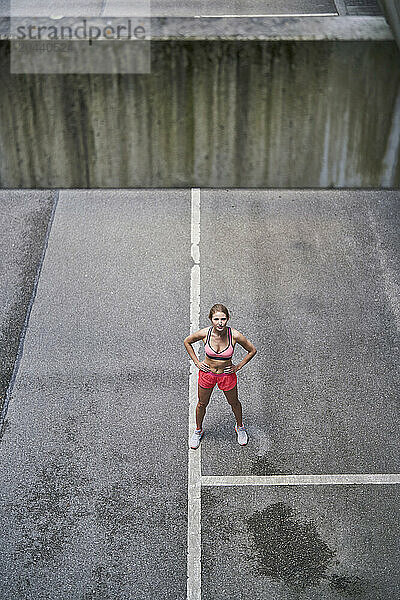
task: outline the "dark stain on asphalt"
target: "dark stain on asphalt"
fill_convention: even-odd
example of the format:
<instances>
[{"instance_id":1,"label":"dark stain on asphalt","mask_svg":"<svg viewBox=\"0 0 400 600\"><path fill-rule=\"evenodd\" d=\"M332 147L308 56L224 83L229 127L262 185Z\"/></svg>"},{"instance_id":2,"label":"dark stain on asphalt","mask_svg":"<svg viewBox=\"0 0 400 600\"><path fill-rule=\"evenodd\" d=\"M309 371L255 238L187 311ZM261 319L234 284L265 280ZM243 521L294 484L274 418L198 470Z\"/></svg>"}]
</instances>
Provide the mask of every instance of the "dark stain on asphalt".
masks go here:
<instances>
[{"instance_id":1,"label":"dark stain on asphalt","mask_svg":"<svg viewBox=\"0 0 400 600\"><path fill-rule=\"evenodd\" d=\"M301 240L294 241L296 242L291 243L291 247L299 251L304 253L308 253L312 251L313 250L313 246L309 241Z\"/></svg>"},{"instance_id":2,"label":"dark stain on asphalt","mask_svg":"<svg viewBox=\"0 0 400 600\"><path fill-rule=\"evenodd\" d=\"M350 577L344 575L334 574L329 577L330 583L331 588L338 592L340 592L350 597L359 597L366 592L367 587L367 583L359 577L355 576Z\"/></svg>"},{"instance_id":3,"label":"dark stain on asphalt","mask_svg":"<svg viewBox=\"0 0 400 600\"><path fill-rule=\"evenodd\" d=\"M250 474L258 476L281 475L287 475L291 474L291 472L275 465L270 462L267 454L263 456L256 456L253 460L250 469Z\"/></svg>"},{"instance_id":4,"label":"dark stain on asphalt","mask_svg":"<svg viewBox=\"0 0 400 600\"><path fill-rule=\"evenodd\" d=\"M292 509L283 503L275 503L261 511L257 511L246 521L253 539L257 554L258 573L284 582L292 586L301 587L306 587L320 582L335 554L320 537L314 524L310 522L302 523L295 520Z\"/></svg>"},{"instance_id":5,"label":"dark stain on asphalt","mask_svg":"<svg viewBox=\"0 0 400 600\"><path fill-rule=\"evenodd\" d=\"M337 551L329 547L319 534L315 524L311 521L303 522L296 519L292 508L284 503L280 502L271 505L261 511L254 512L252 516L247 519L247 524L255 552L255 574L265 576L282 582L294 589L300 590L308 587L317 585L323 580L327 580L331 588L340 593L353 597L360 596L365 590L365 583L357 577L352 577L336 574L328 574L328 570L332 567Z\"/></svg>"}]
</instances>

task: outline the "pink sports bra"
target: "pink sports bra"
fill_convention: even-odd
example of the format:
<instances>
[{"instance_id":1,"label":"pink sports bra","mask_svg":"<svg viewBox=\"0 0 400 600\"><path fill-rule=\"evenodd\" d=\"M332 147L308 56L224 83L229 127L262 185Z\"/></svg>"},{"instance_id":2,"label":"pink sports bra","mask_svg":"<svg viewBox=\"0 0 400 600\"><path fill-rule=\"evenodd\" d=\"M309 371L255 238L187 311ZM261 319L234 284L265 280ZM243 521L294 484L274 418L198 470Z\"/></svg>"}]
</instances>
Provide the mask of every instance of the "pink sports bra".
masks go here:
<instances>
[{"instance_id":1,"label":"pink sports bra","mask_svg":"<svg viewBox=\"0 0 400 600\"><path fill-rule=\"evenodd\" d=\"M211 334L213 328L212 325L209 329L205 345L205 352L206 356L214 360L227 360L231 358L233 354L234 350L232 339L231 329L232 328L228 327L228 346L222 352L217 352L212 348L210 344Z\"/></svg>"}]
</instances>

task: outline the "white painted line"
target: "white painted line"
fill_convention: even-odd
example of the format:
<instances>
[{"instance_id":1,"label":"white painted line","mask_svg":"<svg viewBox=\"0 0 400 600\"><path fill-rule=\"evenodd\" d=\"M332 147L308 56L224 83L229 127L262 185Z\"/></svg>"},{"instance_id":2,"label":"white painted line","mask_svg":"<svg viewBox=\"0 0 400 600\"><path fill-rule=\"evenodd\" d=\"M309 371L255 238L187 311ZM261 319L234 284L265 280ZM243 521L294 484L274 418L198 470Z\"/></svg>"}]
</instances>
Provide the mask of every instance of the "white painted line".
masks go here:
<instances>
[{"instance_id":1,"label":"white painted line","mask_svg":"<svg viewBox=\"0 0 400 600\"><path fill-rule=\"evenodd\" d=\"M322 475L284 475L262 476L203 476L201 480L202 486L258 486L299 485L343 485L366 484L400 484L400 474L324 474Z\"/></svg>"},{"instance_id":2,"label":"white painted line","mask_svg":"<svg viewBox=\"0 0 400 600\"><path fill-rule=\"evenodd\" d=\"M201 600L201 446L196 450L188 449L188 528L187 551L187 600ZM200 238L200 189L192 189L191 194L191 255L194 262L191 272L190 307L190 333L199 330L200 300L200 252L199 248ZM195 409L197 402L197 369L191 360L189 386L189 437L193 432L195 425Z\"/></svg>"},{"instance_id":3,"label":"white painted line","mask_svg":"<svg viewBox=\"0 0 400 600\"><path fill-rule=\"evenodd\" d=\"M325 17L338 16L338 13L300 13L294 14L290 13L286 14L230 14L221 14L199 15L195 15L194 18L268 18L273 17L275 18L280 17L284 18L289 17Z\"/></svg>"},{"instance_id":4,"label":"white painted line","mask_svg":"<svg viewBox=\"0 0 400 600\"><path fill-rule=\"evenodd\" d=\"M191 252L192 258L195 263L199 264L200 258L199 248L200 238L200 189L192 189L191 219Z\"/></svg>"}]
</instances>

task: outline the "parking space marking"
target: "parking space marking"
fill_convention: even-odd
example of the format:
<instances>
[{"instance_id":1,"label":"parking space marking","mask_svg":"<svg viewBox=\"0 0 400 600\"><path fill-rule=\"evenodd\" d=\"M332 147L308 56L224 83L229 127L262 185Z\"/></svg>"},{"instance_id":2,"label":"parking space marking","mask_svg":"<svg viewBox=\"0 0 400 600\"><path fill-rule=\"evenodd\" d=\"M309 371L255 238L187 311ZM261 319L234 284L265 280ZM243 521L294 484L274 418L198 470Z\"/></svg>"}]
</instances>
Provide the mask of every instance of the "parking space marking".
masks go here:
<instances>
[{"instance_id":1,"label":"parking space marking","mask_svg":"<svg viewBox=\"0 0 400 600\"><path fill-rule=\"evenodd\" d=\"M201 474L201 447L197 450L188 449L188 536L187 559L187 600L201 600L201 495L202 487L269 486L288 486L381 485L400 485L400 473L392 473L297 474L285 475L249 476L206 476ZM198 331L200 324L200 189L194 187L191 191L191 255L193 262L191 270L190 299L190 332ZM190 365L189 394L189 437L195 428L195 410L197 402L197 369L191 360ZM372 212L369 216L376 241L380 264L385 276L388 272L388 261L383 252L382 245L378 233L374 228L374 222ZM386 291L392 302L396 319L398 316L398 303L392 299L395 297L392 279L385 280Z\"/></svg>"},{"instance_id":2,"label":"parking space marking","mask_svg":"<svg viewBox=\"0 0 400 600\"><path fill-rule=\"evenodd\" d=\"M201 485L206 486L267 486L290 485L343 485L366 484L400 484L400 474L322 474L320 475L282 475L260 476L203 476L201 479Z\"/></svg>"},{"instance_id":3,"label":"parking space marking","mask_svg":"<svg viewBox=\"0 0 400 600\"><path fill-rule=\"evenodd\" d=\"M187 600L201 600L201 447L196 450L188 449L188 527L187 550ZM190 333L199 330L200 299L200 189L191 189L191 255L194 263L191 269L190 310ZM189 437L195 428L195 409L197 402L197 369L191 360L189 386Z\"/></svg>"}]
</instances>

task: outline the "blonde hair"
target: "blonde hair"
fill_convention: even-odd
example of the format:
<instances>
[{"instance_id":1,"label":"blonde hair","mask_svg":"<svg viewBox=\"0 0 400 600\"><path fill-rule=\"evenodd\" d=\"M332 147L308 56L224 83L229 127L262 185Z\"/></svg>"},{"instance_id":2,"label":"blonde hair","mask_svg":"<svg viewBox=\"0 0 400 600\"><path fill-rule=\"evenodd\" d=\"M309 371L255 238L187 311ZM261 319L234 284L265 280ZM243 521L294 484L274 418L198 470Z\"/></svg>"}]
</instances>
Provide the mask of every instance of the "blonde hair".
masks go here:
<instances>
[{"instance_id":1,"label":"blonde hair","mask_svg":"<svg viewBox=\"0 0 400 600\"><path fill-rule=\"evenodd\" d=\"M229 319L230 317L228 309L222 304L218 303L218 304L213 305L209 313L209 319L212 320L213 315L217 312L223 312L226 316L229 321Z\"/></svg>"}]
</instances>

